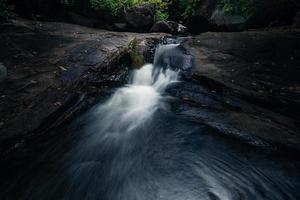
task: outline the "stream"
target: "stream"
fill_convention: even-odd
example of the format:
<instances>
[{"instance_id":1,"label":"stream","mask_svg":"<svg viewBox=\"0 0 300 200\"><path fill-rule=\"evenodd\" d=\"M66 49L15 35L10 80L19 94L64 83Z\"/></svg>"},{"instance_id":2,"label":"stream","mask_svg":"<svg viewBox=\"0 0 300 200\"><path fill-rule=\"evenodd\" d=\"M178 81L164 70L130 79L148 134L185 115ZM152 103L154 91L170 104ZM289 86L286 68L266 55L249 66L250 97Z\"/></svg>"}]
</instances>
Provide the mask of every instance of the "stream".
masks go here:
<instances>
[{"instance_id":1,"label":"stream","mask_svg":"<svg viewBox=\"0 0 300 200\"><path fill-rule=\"evenodd\" d=\"M300 183L299 162L247 145L233 139L223 136L206 124L191 120L179 110L185 109L176 98L176 92L184 92L193 87L180 87L185 84L181 73L189 68L189 62L178 61L176 55L179 44L168 44L157 47L154 64L147 64L140 69L132 71L128 84L115 90L107 100L98 104L67 126L55 132L54 136L41 141L31 150L36 155L29 158L18 161L19 171L8 174L5 181L1 180L0 199L29 200L85 200L217 200L252 200L256 199L285 200L300 200ZM171 62L180 63L181 68L171 67ZM5 168L9 171L9 162ZM7 174L3 170L2 175Z\"/></svg>"}]
</instances>

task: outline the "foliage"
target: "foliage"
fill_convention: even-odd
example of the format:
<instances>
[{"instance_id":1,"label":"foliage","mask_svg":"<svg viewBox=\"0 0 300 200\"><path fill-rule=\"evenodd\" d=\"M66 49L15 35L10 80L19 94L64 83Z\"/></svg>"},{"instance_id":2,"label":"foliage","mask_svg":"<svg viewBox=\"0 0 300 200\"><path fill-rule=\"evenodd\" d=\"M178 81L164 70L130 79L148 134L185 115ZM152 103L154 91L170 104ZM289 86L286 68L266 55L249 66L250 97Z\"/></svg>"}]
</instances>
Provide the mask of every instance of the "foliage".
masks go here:
<instances>
[{"instance_id":1,"label":"foliage","mask_svg":"<svg viewBox=\"0 0 300 200\"><path fill-rule=\"evenodd\" d=\"M0 0L0 18L7 19L11 17L14 17L15 15L16 14L12 11L14 11L14 7L10 5L8 5L6 0Z\"/></svg>"},{"instance_id":2,"label":"foliage","mask_svg":"<svg viewBox=\"0 0 300 200\"><path fill-rule=\"evenodd\" d=\"M155 21L164 21L168 19L169 18L169 14L167 12L159 11L161 10L156 10L155 15Z\"/></svg>"},{"instance_id":3,"label":"foliage","mask_svg":"<svg viewBox=\"0 0 300 200\"><path fill-rule=\"evenodd\" d=\"M168 7L170 5L170 1L168 0L149 0L145 1L141 1L143 2L147 2L152 4L155 5L155 21L163 21L168 19L169 18Z\"/></svg>"},{"instance_id":4,"label":"foliage","mask_svg":"<svg viewBox=\"0 0 300 200\"><path fill-rule=\"evenodd\" d=\"M195 11L199 6L201 2L201 0L186 0L188 1L184 1L186 2L182 4L184 7L184 9L182 15L183 18L188 18L194 15Z\"/></svg>"},{"instance_id":5,"label":"foliage","mask_svg":"<svg viewBox=\"0 0 300 200\"><path fill-rule=\"evenodd\" d=\"M259 15L269 17L273 17L270 15L278 16L278 18L287 14L288 14L289 10L293 10L290 6L293 2L294 1L286 0L234 0L222 0L219 5L225 13L229 13L229 14L242 16L246 18L250 18L254 16L255 15ZM284 13L283 10L287 10Z\"/></svg>"},{"instance_id":6,"label":"foliage","mask_svg":"<svg viewBox=\"0 0 300 200\"><path fill-rule=\"evenodd\" d=\"M172 19L176 21L177 19L177 21L188 18L194 15L195 11L200 7L200 4L202 0L171 0L169 3L169 12Z\"/></svg>"},{"instance_id":7,"label":"foliage","mask_svg":"<svg viewBox=\"0 0 300 200\"><path fill-rule=\"evenodd\" d=\"M93 9L98 10L106 10L110 11L113 15L118 16L125 12L125 10L130 8L140 3L140 0L90 0L91 6Z\"/></svg>"},{"instance_id":8,"label":"foliage","mask_svg":"<svg viewBox=\"0 0 300 200\"><path fill-rule=\"evenodd\" d=\"M168 7L168 0L90 0L91 7L96 10L106 10L110 12L115 16L122 16L125 12L128 9L146 2L151 3L151 4L155 5L156 10L155 15L156 20L165 20L168 18L168 14L166 11Z\"/></svg>"}]
</instances>

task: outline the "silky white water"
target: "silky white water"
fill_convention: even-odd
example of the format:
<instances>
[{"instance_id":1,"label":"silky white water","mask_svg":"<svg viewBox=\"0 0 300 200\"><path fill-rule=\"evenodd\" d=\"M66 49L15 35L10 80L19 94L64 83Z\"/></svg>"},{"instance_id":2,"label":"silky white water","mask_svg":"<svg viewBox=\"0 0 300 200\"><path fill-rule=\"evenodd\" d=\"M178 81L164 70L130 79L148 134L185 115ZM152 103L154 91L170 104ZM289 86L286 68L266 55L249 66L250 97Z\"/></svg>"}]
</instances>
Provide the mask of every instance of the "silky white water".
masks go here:
<instances>
[{"instance_id":1,"label":"silky white water","mask_svg":"<svg viewBox=\"0 0 300 200\"><path fill-rule=\"evenodd\" d=\"M128 133L149 119L158 108L164 109L163 93L167 87L169 85L176 82L178 78L178 72L170 69L163 69L157 68L152 64L146 64L141 68L133 71L130 83L124 87L117 90L114 94L107 102L100 106L95 111L95 116L101 113L107 113L101 118L97 119L99 123L96 123L94 128L102 132L110 135L123 134ZM165 51L159 51L160 53L155 55L158 57ZM164 45L161 49L165 49ZM101 127L97 127L97 125L101 125Z\"/></svg>"}]
</instances>

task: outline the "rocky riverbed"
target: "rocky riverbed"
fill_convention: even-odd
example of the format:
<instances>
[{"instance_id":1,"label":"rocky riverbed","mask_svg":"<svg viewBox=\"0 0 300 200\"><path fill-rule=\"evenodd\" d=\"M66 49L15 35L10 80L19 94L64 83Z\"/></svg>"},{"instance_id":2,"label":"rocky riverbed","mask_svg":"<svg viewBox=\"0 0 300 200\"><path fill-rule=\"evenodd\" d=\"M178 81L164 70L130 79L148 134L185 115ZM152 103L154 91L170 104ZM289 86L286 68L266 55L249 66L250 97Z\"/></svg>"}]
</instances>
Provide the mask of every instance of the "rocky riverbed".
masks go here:
<instances>
[{"instance_id":1,"label":"rocky riverbed","mask_svg":"<svg viewBox=\"0 0 300 200\"><path fill-rule=\"evenodd\" d=\"M7 70L7 77L1 82L0 89L1 94L0 109L1 118L0 123L1 132L0 136L1 152L7 153L25 144L28 138L41 135L73 118L100 100L106 98L112 88L120 86L126 83L130 66L139 65L141 58L145 61L150 50L165 34L153 34L119 33L87 28L80 26L63 23L55 23L20 20L14 20L1 26L0 53L0 60ZM300 30L294 29L277 29L266 31L262 30L230 33L205 33L187 38L183 44L188 59L193 58L193 68L191 74L186 74L184 84L170 91L180 101L180 106L175 107L177 113L194 122L201 121L216 129L221 133L238 138L245 142L265 147L271 147L280 150L287 148L298 151L300 139L299 129L300 93L299 79L300 53ZM138 52L138 57L131 56L132 48Z\"/></svg>"},{"instance_id":2,"label":"rocky riverbed","mask_svg":"<svg viewBox=\"0 0 300 200\"><path fill-rule=\"evenodd\" d=\"M25 138L42 134L48 130L57 126L83 109L95 104L95 100L104 97L109 88L118 86L126 82L129 69L134 58L130 55L132 43L138 47L136 51L147 54L147 50L167 34L149 34L119 33L87 28L80 26L63 23L37 22L24 20L13 20L1 26L0 41L0 60L7 69L8 73L6 79L1 82L0 89L1 93L0 110L1 119L0 124L1 132L0 137L1 151L6 151L23 143Z\"/></svg>"}]
</instances>

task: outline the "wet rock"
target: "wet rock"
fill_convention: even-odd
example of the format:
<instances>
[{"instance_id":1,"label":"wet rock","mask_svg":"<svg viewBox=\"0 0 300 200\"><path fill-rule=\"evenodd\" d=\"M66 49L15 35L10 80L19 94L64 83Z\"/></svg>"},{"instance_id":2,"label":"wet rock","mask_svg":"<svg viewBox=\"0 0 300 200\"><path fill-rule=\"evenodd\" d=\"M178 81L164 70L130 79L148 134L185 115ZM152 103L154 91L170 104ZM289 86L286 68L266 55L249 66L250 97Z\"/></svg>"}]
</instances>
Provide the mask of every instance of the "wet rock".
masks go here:
<instances>
[{"instance_id":1,"label":"wet rock","mask_svg":"<svg viewBox=\"0 0 300 200\"><path fill-rule=\"evenodd\" d=\"M6 63L5 67L10 71L5 81L0 83L0 115L2 124L0 138L0 152L8 147L18 139L45 133L49 128L57 126L92 104L95 100L105 96L111 88L126 82L130 61L128 47L133 40L150 41L159 41L164 34L148 34L120 33L94 29L63 23L52 23L22 20L14 20L0 32L0 60Z\"/></svg>"},{"instance_id":2,"label":"wet rock","mask_svg":"<svg viewBox=\"0 0 300 200\"><path fill-rule=\"evenodd\" d=\"M144 3L144 4L134 7L126 11L125 16L126 22L128 26L135 30L143 31L147 33L152 26L154 22L154 17L155 9L153 5L149 3Z\"/></svg>"},{"instance_id":3,"label":"wet rock","mask_svg":"<svg viewBox=\"0 0 300 200\"><path fill-rule=\"evenodd\" d=\"M215 91L211 94L204 93L205 98L201 101L196 98L192 101L194 105L200 105L204 104L209 105L203 108L206 112L194 110L190 117L203 120L211 126L219 130L225 134L233 135L245 138L257 138L254 142L261 140L277 145L280 150L282 146L299 150L300 136L299 126L300 98L300 86L299 73L300 59L298 55L300 51L299 45L300 41L300 30L278 30L274 29L269 31L254 31L231 33L205 33L195 37L191 40L189 49L194 57L195 68L193 74L194 80L197 80L198 84L205 86L208 91ZM218 103L214 104L210 103L217 100Z\"/></svg>"}]
</instances>

